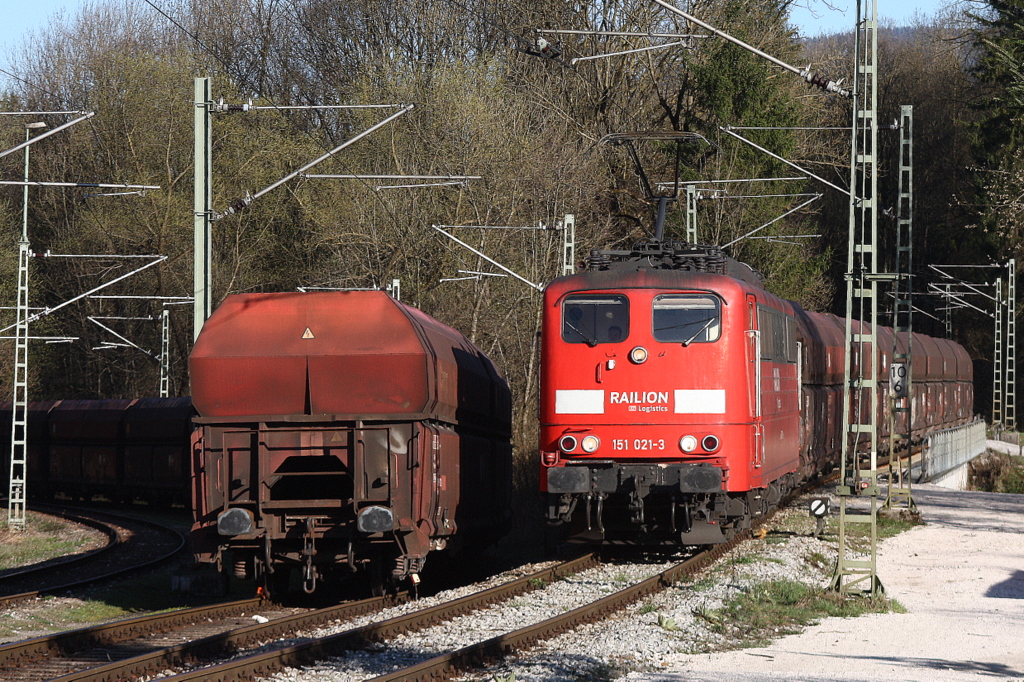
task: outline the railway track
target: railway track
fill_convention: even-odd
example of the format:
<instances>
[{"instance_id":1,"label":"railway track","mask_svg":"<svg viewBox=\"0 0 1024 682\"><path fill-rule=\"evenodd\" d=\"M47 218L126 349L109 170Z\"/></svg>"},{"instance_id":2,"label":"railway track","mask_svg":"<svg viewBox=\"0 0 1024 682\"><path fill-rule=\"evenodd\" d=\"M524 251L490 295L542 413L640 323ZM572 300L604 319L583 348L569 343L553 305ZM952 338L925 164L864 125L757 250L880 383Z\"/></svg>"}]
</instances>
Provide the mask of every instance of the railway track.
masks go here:
<instances>
[{"instance_id":1,"label":"railway track","mask_svg":"<svg viewBox=\"0 0 1024 682\"><path fill-rule=\"evenodd\" d=\"M215 680L221 681L255 679L281 670L305 665L350 651L380 647L379 643L506 601L530 591L544 588L559 580L597 566L599 562L594 553L583 556L497 586L457 599L321 637L309 637L308 630L321 624L350 617L340 610L353 608L349 605L286 617L264 625L254 624L200 641L194 641L61 677L59 682L79 682L133 678L172 668L193 667L187 671L165 678L177 682ZM624 589L576 609L516 631L506 633L382 676L381 680L429 680L447 677L460 670L471 669L585 623L603 618L630 603L674 583L685 575L694 573L732 547L735 543L714 547ZM308 640L297 643L267 644L264 650L247 654L240 653L228 661L200 667L203 658L235 652L303 631ZM357 603L364 613L383 607L383 603L375 599Z\"/></svg>"},{"instance_id":2,"label":"railway track","mask_svg":"<svg viewBox=\"0 0 1024 682\"><path fill-rule=\"evenodd\" d=\"M195 625L182 626L175 623L201 623L209 617L202 609L192 609L108 624L0 647L0 677L11 682L30 682L57 677L61 682L131 679L169 670L193 667L209 661L332 623L379 611L409 598L408 592L395 596L374 598L306 612L286 614L264 605L258 614L270 620L237 626L196 638L189 635ZM357 649L508 599L598 564L597 556L590 554L465 597L344 631L340 634L282 647L176 675L175 680L246 679L347 650ZM259 600L249 600L205 608L227 621L260 606ZM139 634L158 629L169 632L177 629L176 638L188 640L158 647L158 637ZM121 660L96 661L104 656L122 656ZM60 673L60 667L77 669Z\"/></svg>"},{"instance_id":3,"label":"railway track","mask_svg":"<svg viewBox=\"0 0 1024 682\"><path fill-rule=\"evenodd\" d=\"M593 554L577 559L498 587L422 610L272 650L239 657L232 660L178 674L164 679L181 682L249 680L264 677L285 669L300 667L351 651L370 649L369 657L387 650L381 643L467 614L521 594L528 589L546 587L560 578L595 567L598 562ZM371 674L366 679L394 681L446 679L460 672L475 669L586 623L602 619L629 604L662 589L699 570L733 547L737 541L713 547L635 584L575 609L513 631L508 631L459 649L426 659L376 677ZM393 667L387 661L376 664L360 664L361 671ZM102 679L78 677L60 681L65 682ZM406 644L396 644L407 652L416 647ZM588 574L581 574L581 580L589 580ZM129 670L122 670L119 675L130 674Z\"/></svg>"},{"instance_id":4,"label":"railway track","mask_svg":"<svg viewBox=\"0 0 1024 682\"><path fill-rule=\"evenodd\" d=\"M152 650L169 649L174 644L214 636L246 624L242 617L256 613L266 618L280 617L261 600L256 598L122 620L64 632L0 646L0 678L22 682L51 679L112 661L142 655Z\"/></svg>"},{"instance_id":5,"label":"railway track","mask_svg":"<svg viewBox=\"0 0 1024 682\"><path fill-rule=\"evenodd\" d=\"M7 572L0 576L0 607L50 594L72 590L156 565L169 559L183 549L186 540L179 531L159 523L107 511L32 505L34 511L61 517L100 530L106 534L109 540L106 546L61 560L49 561L39 565Z\"/></svg>"},{"instance_id":6,"label":"railway track","mask_svg":"<svg viewBox=\"0 0 1024 682\"><path fill-rule=\"evenodd\" d=\"M541 641L561 634L584 624L604 619L624 607L670 586L686 576L694 575L751 535L748 530L725 544L713 546L647 578L570 611L561 612L523 627L507 630L486 639L434 656L420 656L417 662L398 669L390 662L375 664L354 663L359 671L346 670L342 675L389 682L447 679L461 673L481 668L519 650L531 648ZM285 667L300 667L356 647L387 648L373 643L395 636L389 633L389 621L320 638L273 652L239 659L167 678L175 682L248 680L266 676ZM401 651L400 656L415 657L416 642L400 641L387 645ZM322 671L316 670L311 673L313 679L330 676L336 662L332 662ZM770 520L775 514L774 510L755 520L752 531ZM389 670L377 676L365 675L366 670ZM462 631L475 631L476 625L461 625ZM431 610L424 615L428 619L441 614ZM458 601L476 600L477 594ZM417 613L406 618L422 618ZM581 574L582 581L590 574ZM472 608L482 608L484 603Z\"/></svg>"},{"instance_id":7,"label":"railway track","mask_svg":"<svg viewBox=\"0 0 1024 682\"><path fill-rule=\"evenodd\" d=\"M391 603L380 597L309 612L287 613L253 599L207 608L221 620L216 626L202 608L119 622L0 648L0 677L18 682L32 682L60 675L61 682L126 679L185 670L167 678L177 681L253 679L355 650L383 650L382 642L453 619L543 587L599 564L595 555L586 555L510 582L448 602L322 636L308 634L311 630L361 615L378 613ZM730 543L714 547L583 606L433 657L420 656L413 665L372 678L382 680L435 680L473 669L589 622L597 621L694 573L742 541L742 535ZM173 642L168 645L169 636L140 635L146 632L173 632ZM251 614L256 610L268 623L251 623ZM210 665L204 663L233 655L231 660ZM759 524L771 519L771 513L757 520ZM197 622L214 630L197 630ZM392 666L377 665L376 670L389 670Z\"/></svg>"}]
</instances>

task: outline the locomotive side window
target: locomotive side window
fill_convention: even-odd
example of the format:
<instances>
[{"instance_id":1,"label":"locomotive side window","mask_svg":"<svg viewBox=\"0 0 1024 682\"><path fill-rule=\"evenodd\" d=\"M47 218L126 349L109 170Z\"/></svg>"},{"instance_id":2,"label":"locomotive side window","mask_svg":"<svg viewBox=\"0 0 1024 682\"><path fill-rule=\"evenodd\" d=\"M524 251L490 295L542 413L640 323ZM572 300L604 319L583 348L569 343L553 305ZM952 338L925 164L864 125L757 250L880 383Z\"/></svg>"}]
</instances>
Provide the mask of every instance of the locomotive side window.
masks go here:
<instances>
[{"instance_id":1,"label":"locomotive side window","mask_svg":"<svg viewBox=\"0 0 1024 682\"><path fill-rule=\"evenodd\" d=\"M563 304L562 339L568 343L585 343L592 346L602 343L615 343L625 340L629 333L629 302L626 296L618 294L596 295L568 295Z\"/></svg>"},{"instance_id":2,"label":"locomotive side window","mask_svg":"<svg viewBox=\"0 0 1024 682\"><path fill-rule=\"evenodd\" d=\"M704 294L663 294L655 297L653 303L653 333L656 340L664 342L678 342L682 344L712 342L717 341L721 333L721 317L720 302L717 297Z\"/></svg>"},{"instance_id":3,"label":"locomotive side window","mask_svg":"<svg viewBox=\"0 0 1024 682\"><path fill-rule=\"evenodd\" d=\"M795 318L789 316L785 316L786 326L786 361L790 363L797 363L799 358L799 351L798 330Z\"/></svg>"},{"instance_id":4,"label":"locomotive side window","mask_svg":"<svg viewBox=\"0 0 1024 682\"><path fill-rule=\"evenodd\" d=\"M772 308L759 305L757 309L758 319L758 324L761 334L761 359L764 361L794 363L797 361L797 330L795 322L792 318Z\"/></svg>"}]
</instances>

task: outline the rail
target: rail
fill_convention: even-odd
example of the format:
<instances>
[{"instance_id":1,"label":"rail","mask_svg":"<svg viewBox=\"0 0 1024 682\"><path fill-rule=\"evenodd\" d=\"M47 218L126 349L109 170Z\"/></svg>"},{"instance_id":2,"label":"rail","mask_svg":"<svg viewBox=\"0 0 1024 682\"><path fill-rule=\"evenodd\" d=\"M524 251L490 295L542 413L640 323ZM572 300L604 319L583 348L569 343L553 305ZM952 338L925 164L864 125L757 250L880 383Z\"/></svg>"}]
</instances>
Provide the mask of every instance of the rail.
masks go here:
<instances>
[{"instance_id":1,"label":"rail","mask_svg":"<svg viewBox=\"0 0 1024 682\"><path fill-rule=\"evenodd\" d=\"M350 630L328 637L309 641L262 653L245 655L229 661L164 678L170 680L220 681L253 679L290 666L295 666L346 650L362 648L371 642L396 636L512 597L594 566L599 562L594 554L589 554L481 592L433 607ZM106 682L150 676L165 670L196 665L225 651L238 651L265 641L292 636L295 632L374 611L393 604L394 598L384 597L349 603L247 626L216 635L75 672L58 678L62 682ZM399 600L408 596L402 593Z\"/></svg>"},{"instance_id":2,"label":"rail","mask_svg":"<svg viewBox=\"0 0 1024 682\"><path fill-rule=\"evenodd\" d=\"M210 605L167 613L130 618L16 642L0 645L0 670L26 665L31 662L52 656L66 655L89 647L107 645L137 638L146 633L163 632L196 621L231 617L259 607L263 602L258 597L234 602Z\"/></svg>"},{"instance_id":3,"label":"rail","mask_svg":"<svg viewBox=\"0 0 1024 682\"><path fill-rule=\"evenodd\" d=\"M32 599L44 594L52 594L80 588L163 563L184 549L186 540L181 532L158 522L107 510L62 507L32 504L30 510L63 517L78 523L101 529L112 539L105 547L75 556L71 561L49 561L39 565L11 571L0 577L0 607L7 607L16 602ZM156 541L159 534L165 540ZM28 591L22 591L26 587L35 588Z\"/></svg>"}]
</instances>

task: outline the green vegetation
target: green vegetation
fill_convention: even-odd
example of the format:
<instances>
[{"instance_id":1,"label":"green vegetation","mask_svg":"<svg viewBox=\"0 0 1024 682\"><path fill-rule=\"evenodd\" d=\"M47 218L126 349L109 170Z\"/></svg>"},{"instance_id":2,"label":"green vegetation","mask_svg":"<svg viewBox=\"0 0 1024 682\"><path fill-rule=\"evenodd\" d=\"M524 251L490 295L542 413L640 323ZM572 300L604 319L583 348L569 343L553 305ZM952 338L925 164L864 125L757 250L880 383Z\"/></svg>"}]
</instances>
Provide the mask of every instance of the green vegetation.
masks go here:
<instances>
[{"instance_id":1,"label":"green vegetation","mask_svg":"<svg viewBox=\"0 0 1024 682\"><path fill-rule=\"evenodd\" d=\"M816 551L809 554L806 559L807 563L817 568L825 568L830 563L826 557L821 553Z\"/></svg>"},{"instance_id":2,"label":"green vegetation","mask_svg":"<svg viewBox=\"0 0 1024 682\"><path fill-rule=\"evenodd\" d=\"M688 25L648 0L585 2L508 0L497 15L490 0L421 0L407 8L370 0L267 3L257 0L220 0L212 12L201 3L172 0L167 8L188 35L140 0L98 0L56 20L17 50L0 96L5 111L95 111L95 117L32 146L29 176L51 182L101 181L160 185L143 196L87 197L79 189L31 188L28 209L33 251L71 254L167 255L168 260L118 285L117 293L132 296L180 296L192 293L193 76L210 76L214 100L258 105L416 103L415 109L321 163L311 173L481 175L466 185L378 191L374 181L295 179L217 222L213 240L213 299L241 292L294 291L296 287L367 288L400 279L402 298L464 333L497 361L514 395L515 480L524 517L532 522L537 488L538 292L507 277L439 281L486 265L430 228L431 224L553 226L568 213L575 214L578 257L592 248L620 248L649 237L654 210L640 190L629 153L599 142L610 133L650 130L697 133L705 140L683 146L678 163L673 144L638 143L635 152L651 180L762 179L703 193L696 209L698 242L731 245L727 252L763 272L768 289L815 311L840 313L849 197L803 175L721 130L724 126L841 188L849 183L849 101L806 88L806 82L721 39L570 64L573 58L649 46L649 38L561 36L561 60L530 55L536 27L640 33L688 31ZM984 0L973 15L951 10L907 31L879 30L879 120L891 121L902 104L914 104L915 216L915 263L990 263L1024 255L1024 157L1021 153L1024 31L1015 2ZM160 326L146 320L157 304L127 299L83 302L36 322L38 334L76 335L77 343L34 347L28 380L30 399L139 397L155 393L160 367L133 347L97 350L109 337L87 318L98 313L125 319L119 331L143 348L160 348ZM218 213L381 121L382 110L267 110L214 115L213 207ZM686 7L703 20L787 62L851 83L852 43L846 36L805 41L788 26L788 0L691 0ZM534 283L545 283L561 273L562 237L555 231L462 230L459 237ZM53 306L105 281L119 263L35 258L33 306ZM22 190L8 185L0 193L0 299L14 302ZM171 394L187 394L192 328L186 307L175 307L171 324ZM992 325L983 314L956 310L953 327L974 358L990 357ZM897 134L879 134L880 206L895 206ZM668 237L684 239L685 201L670 205ZM12 342L0 342L0 385L13 383ZM0 126L0 149L22 142L23 127ZM21 177L21 154L2 159L7 177ZM758 237L821 235L804 239L740 239L760 226ZM977 385L990 385L989 364L981 362ZM515 525L524 538L539 536L527 522ZM823 195L813 205L788 213L816 192ZM944 333L921 315L921 332ZM51 129L68 117L48 116Z\"/></svg>"},{"instance_id":3,"label":"green vegetation","mask_svg":"<svg viewBox=\"0 0 1024 682\"><path fill-rule=\"evenodd\" d=\"M988 492L1015 493L1019 494L1024 493L1024 457L1011 455L989 451L974 460L969 464L968 483L970 489Z\"/></svg>"},{"instance_id":4,"label":"green vegetation","mask_svg":"<svg viewBox=\"0 0 1024 682\"><path fill-rule=\"evenodd\" d=\"M798 632L805 626L815 624L823 617L855 617L866 613L905 612L898 603L882 598L871 599L844 597L824 589L789 580L778 580L755 585L733 599L720 609L694 609L694 615L706 621L714 631L727 637L733 647L738 648L763 645L778 637Z\"/></svg>"},{"instance_id":5,"label":"green vegetation","mask_svg":"<svg viewBox=\"0 0 1024 682\"><path fill-rule=\"evenodd\" d=\"M761 562L782 563L785 562L776 557L770 557L759 554L750 554L731 558L725 563L728 565L747 565ZM768 542L771 536L769 536L764 539Z\"/></svg>"},{"instance_id":6,"label":"green vegetation","mask_svg":"<svg viewBox=\"0 0 1024 682\"><path fill-rule=\"evenodd\" d=\"M203 603L217 597L188 595L171 592L172 576L180 567L177 561L149 572L125 577L106 585L93 588L77 598L46 596L41 607L22 610L12 609L0 616L0 637L24 636L28 633L58 631L143 613L151 613ZM0 522L0 570L28 565L104 546L108 540L103 534L54 517L38 515L30 511L27 516L28 524L26 532L10 532L5 521ZM140 508L137 515L160 519L165 523L187 529L187 518L180 512L151 512Z\"/></svg>"},{"instance_id":7,"label":"green vegetation","mask_svg":"<svg viewBox=\"0 0 1024 682\"><path fill-rule=\"evenodd\" d=\"M80 598L46 597L44 607L28 609L23 612L16 609L6 612L0 619L0 636L11 636L34 632L54 632L144 613L153 613L200 604L208 601L214 597L192 597L171 591L171 576L178 567L174 564L152 572L122 579L110 585L95 588Z\"/></svg>"},{"instance_id":8,"label":"green vegetation","mask_svg":"<svg viewBox=\"0 0 1024 682\"><path fill-rule=\"evenodd\" d=\"M679 627L676 623L674 618L662 614L658 614L658 626L667 631L675 631L679 629Z\"/></svg>"},{"instance_id":9,"label":"green vegetation","mask_svg":"<svg viewBox=\"0 0 1024 682\"><path fill-rule=\"evenodd\" d=\"M40 516L29 512L27 516L27 528L25 532L12 532L8 529L6 517L0 523L0 571L38 563L77 552L104 546L107 541L105 536L53 517Z\"/></svg>"},{"instance_id":10,"label":"green vegetation","mask_svg":"<svg viewBox=\"0 0 1024 682\"><path fill-rule=\"evenodd\" d=\"M638 610L638 614L642 615L656 611L660 609L660 606L650 601L643 604Z\"/></svg>"},{"instance_id":11,"label":"green vegetation","mask_svg":"<svg viewBox=\"0 0 1024 682\"><path fill-rule=\"evenodd\" d=\"M894 518L880 515L878 518L877 529L878 538L882 540L893 537L924 523L919 517L915 518Z\"/></svg>"},{"instance_id":12,"label":"green vegetation","mask_svg":"<svg viewBox=\"0 0 1024 682\"><path fill-rule=\"evenodd\" d=\"M1004 475L999 484L1000 492L1024 494L1024 458L1016 457L1012 466Z\"/></svg>"}]
</instances>

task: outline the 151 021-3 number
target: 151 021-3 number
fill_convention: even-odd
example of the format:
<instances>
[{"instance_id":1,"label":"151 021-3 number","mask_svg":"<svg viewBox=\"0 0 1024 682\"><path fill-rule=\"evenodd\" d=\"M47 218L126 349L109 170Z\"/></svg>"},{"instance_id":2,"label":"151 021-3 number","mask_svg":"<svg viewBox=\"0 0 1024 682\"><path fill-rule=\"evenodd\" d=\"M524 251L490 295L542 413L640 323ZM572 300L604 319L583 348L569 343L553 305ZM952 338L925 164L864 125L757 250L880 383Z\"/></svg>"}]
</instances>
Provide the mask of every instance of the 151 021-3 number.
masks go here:
<instances>
[{"instance_id":1,"label":"151 021-3 number","mask_svg":"<svg viewBox=\"0 0 1024 682\"><path fill-rule=\"evenodd\" d=\"M665 443L664 439L612 439L612 450L623 451L633 450L638 451L665 450Z\"/></svg>"}]
</instances>

